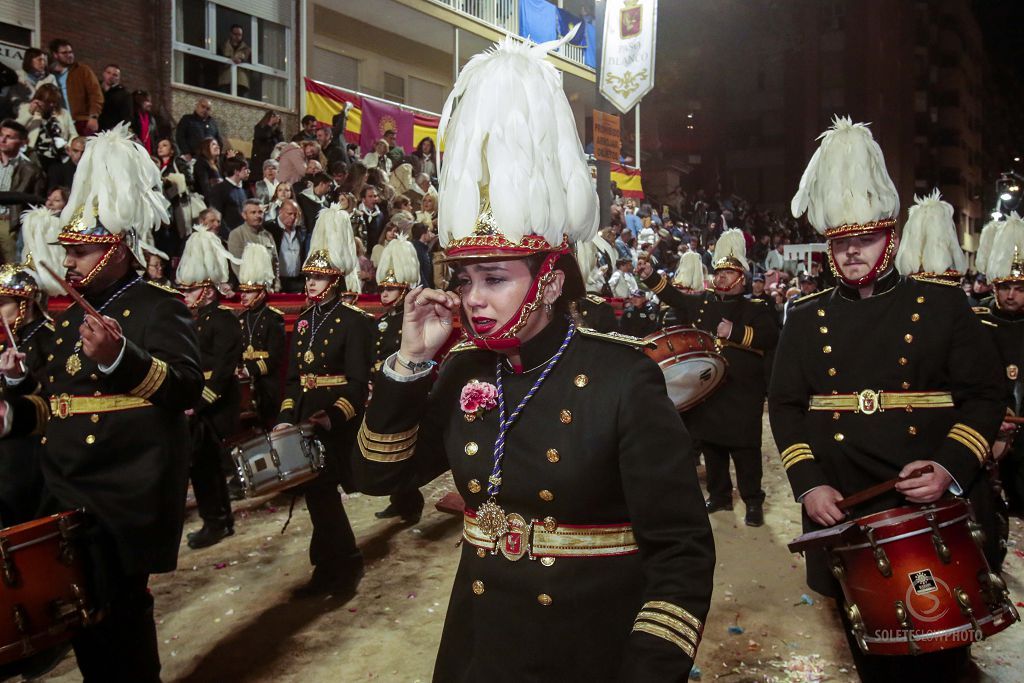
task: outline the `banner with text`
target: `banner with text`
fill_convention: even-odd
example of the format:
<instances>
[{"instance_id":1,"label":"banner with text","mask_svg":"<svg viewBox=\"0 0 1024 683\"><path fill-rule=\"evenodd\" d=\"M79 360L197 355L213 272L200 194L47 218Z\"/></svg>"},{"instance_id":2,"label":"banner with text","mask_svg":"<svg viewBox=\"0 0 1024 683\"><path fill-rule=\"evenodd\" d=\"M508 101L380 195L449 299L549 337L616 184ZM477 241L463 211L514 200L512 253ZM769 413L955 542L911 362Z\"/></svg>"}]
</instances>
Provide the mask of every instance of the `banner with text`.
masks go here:
<instances>
[{"instance_id":1,"label":"banner with text","mask_svg":"<svg viewBox=\"0 0 1024 683\"><path fill-rule=\"evenodd\" d=\"M603 49L600 70L600 93L623 113L627 113L652 89L654 85L657 0L608 0L603 30Z\"/></svg>"}]
</instances>

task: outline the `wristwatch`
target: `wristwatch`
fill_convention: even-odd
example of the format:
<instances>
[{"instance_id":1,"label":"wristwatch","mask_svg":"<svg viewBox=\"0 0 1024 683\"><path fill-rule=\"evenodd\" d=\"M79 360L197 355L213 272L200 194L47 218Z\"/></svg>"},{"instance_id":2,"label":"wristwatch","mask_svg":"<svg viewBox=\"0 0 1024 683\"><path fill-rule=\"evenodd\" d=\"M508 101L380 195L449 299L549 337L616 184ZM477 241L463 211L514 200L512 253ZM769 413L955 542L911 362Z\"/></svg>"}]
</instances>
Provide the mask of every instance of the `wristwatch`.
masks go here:
<instances>
[{"instance_id":1,"label":"wristwatch","mask_svg":"<svg viewBox=\"0 0 1024 683\"><path fill-rule=\"evenodd\" d=\"M395 356L397 364L405 368L411 372L416 373L424 371L438 364L434 360L429 360L416 362L403 359L400 353L396 352Z\"/></svg>"}]
</instances>

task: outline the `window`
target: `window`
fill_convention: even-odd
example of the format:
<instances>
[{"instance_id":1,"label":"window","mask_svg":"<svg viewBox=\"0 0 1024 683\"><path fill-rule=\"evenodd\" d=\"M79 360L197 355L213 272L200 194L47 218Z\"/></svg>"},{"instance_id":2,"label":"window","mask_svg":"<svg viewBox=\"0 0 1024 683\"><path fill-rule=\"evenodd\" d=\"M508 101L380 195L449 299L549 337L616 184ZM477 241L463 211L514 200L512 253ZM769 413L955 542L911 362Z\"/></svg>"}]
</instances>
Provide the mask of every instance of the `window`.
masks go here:
<instances>
[{"instance_id":1,"label":"window","mask_svg":"<svg viewBox=\"0 0 1024 683\"><path fill-rule=\"evenodd\" d=\"M33 0L0 0L0 62L14 70L21 69L25 50L30 47L37 44L38 35L36 21L38 10L37 2Z\"/></svg>"},{"instance_id":2,"label":"window","mask_svg":"<svg viewBox=\"0 0 1024 683\"><path fill-rule=\"evenodd\" d=\"M291 109L293 93L293 61L290 57L292 39L291 22L292 5L285 0L263 0L251 3L241 3L230 0L174 0L173 82ZM238 52L234 40L240 28L240 40L247 49Z\"/></svg>"},{"instance_id":3,"label":"window","mask_svg":"<svg viewBox=\"0 0 1024 683\"><path fill-rule=\"evenodd\" d=\"M310 63L310 74L313 79L325 82L336 86L353 90L359 90L359 61L351 57L318 47L313 47Z\"/></svg>"},{"instance_id":4,"label":"window","mask_svg":"<svg viewBox=\"0 0 1024 683\"><path fill-rule=\"evenodd\" d=\"M386 98L399 103L405 103L405 82L402 77L385 72L383 74L383 93Z\"/></svg>"}]
</instances>

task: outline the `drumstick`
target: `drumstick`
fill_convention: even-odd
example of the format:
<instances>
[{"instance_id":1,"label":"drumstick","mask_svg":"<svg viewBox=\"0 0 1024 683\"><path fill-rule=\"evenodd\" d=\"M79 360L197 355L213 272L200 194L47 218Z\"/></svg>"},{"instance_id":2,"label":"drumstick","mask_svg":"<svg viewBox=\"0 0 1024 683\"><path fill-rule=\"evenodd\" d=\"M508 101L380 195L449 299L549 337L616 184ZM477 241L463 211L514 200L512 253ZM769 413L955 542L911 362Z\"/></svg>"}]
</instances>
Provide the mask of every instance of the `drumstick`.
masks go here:
<instances>
[{"instance_id":1,"label":"drumstick","mask_svg":"<svg viewBox=\"0 0 1024 683\"><path fill-rule=\"evenodd\" d=\"M112 336L116 338L120 336L116 329L114 329L94 307L86 301L84 297L72 287L60 276L51 268L46 264L41 262L39 265L49 273L57 282L69 297L71 297L87 314L95 317L103 328Z\"/></svg>"},{"instance_id":2,"label":"drumstick","mask_svg":"<svg viewBox=\"0 0 1024 683\"><path fill-rule=\"evenodd\" d=\"M1024 417L1012 416L1004 416L1002 421L1009 423L1009 424L1020 425L1024 424Z\"/></svg>"},{"instance_id":3,"label":"drumstick","mask_svg":"<svg viewBox=\"0 0 1024 683\"><path fill-rule=\"evenodd\" d=\"M840 510L845 511L855 506L889 491L893 489L898 482L919 477L924 474L931 473L934 469L932 465L927 465L911 471L906 477L898 477L873 486L851 495L836 503L837 506Z\"/></svg>"}]
</instances>

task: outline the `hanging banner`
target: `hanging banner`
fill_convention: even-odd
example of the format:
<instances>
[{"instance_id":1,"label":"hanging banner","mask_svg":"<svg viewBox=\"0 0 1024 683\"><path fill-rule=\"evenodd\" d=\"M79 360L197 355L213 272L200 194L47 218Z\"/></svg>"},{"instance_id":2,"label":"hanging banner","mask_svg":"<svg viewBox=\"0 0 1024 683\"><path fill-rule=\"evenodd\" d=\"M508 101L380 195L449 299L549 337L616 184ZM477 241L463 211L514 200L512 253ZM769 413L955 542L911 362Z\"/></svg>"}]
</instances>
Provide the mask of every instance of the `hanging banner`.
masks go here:
<instances>
[{"instance_id":1,"label":"hanging banner","mask_svg":"<svg viewBox=\"0 0 1024 683\"><path fill-rule=\"evenodd\" d=\"M600 93L624 114L633 108L654 86L657 0L608 0L603 30L602 61L600 68Z\"/></svg>"},{"instance_id":2,"label":"hanging banner","mask_svg":"<svg viewBox=\"0 0 1024 683\"><path fill-rule=\"evenodd\" d=\"M619 163L621 154L620 121L619 116L593 109L593 155L598 160Z\"/></svg>"}]
</instances>

